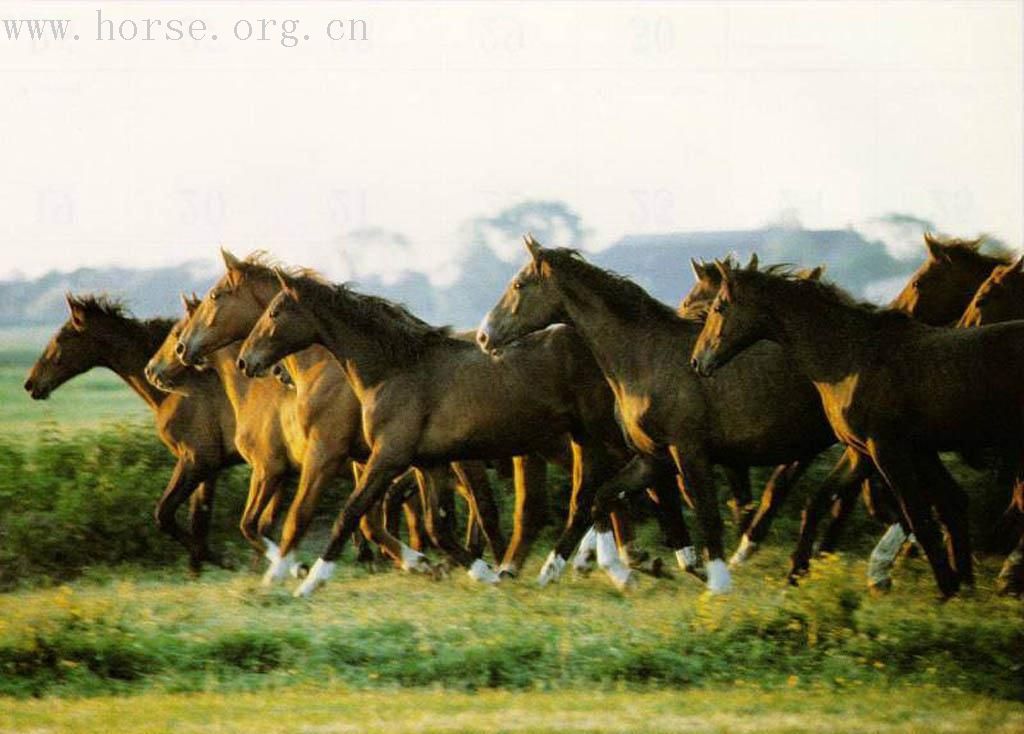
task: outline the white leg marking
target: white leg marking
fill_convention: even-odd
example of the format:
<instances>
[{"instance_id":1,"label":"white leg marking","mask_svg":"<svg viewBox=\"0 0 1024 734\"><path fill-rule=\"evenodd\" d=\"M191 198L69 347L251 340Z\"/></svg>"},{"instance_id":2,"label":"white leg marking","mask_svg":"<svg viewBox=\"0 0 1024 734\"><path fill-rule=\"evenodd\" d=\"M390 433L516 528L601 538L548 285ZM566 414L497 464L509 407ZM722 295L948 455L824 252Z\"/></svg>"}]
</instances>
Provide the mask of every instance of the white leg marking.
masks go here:
<instances>
[{"instance_id":1,"label":"white leg marking","mask_svg":"<svg viewBox=\"0 0 1024 734\"><path fill-rule=\"evenodd\" d=\"M572 560L572 566L575 572L581 574L586 574L593 568L596 558L596 542L597 534L592 526L584 535Z\"/></svg>"},{"instance_id":2,"label":"white leg marking","mask_svg":"<svg viewBox=\"0 0 1024 734\"><path fill-rule=\"evenodd\" d=\"M275 560L273 560L264 575L262 581L262 585L268 587L284 579L289 575L295 575L298 564L296 561L294 552L290 552L283 557L279 557Z\"/></svg>"},{"instance_id":3,"label":"white leg marking","mask_svg":"<svg viewBox=\"0 0 1024 734\"><path fill-rule=\"evenodd\" d=\"M870 556L867 573L869 588L887 588L891 583L891 571L899 551L909 537L900 524L896 523L890 526L872 551Z\"/></svg>"},{"instance_id":4,"label":"white leg marking","mask_svg":"<svg viewBox=\"0 0 1024 734\"><path fill-rule=\"evenodd\" d=\"M538 582L539 586L543 587L560 578L566 565L566 561L553 550L547 558L538 576Z\"/></svg>"},{"instance_id":5,"label":"white leg marking","mask_svg":"<svg viewBox=\"0 0 1024 734\"><path fill-rule=\"evenodd\" d=\"M337 563L326 561L322 558L318 558L310 570L307 576L294 592L293 596L298 597L308 597L314 590L325 582L332 576Z\"/></svg>"},{"instance_id":6,"label":"white leg marking","mask_svg":"<svg viewBox=\"0 0 1024 734\"><path fill-rule=\"evenodd\" d=\"M483 559L477 558L471 565L468 571L469 578L482 583L493 584L499 583L500 578Z\"/></svg>"},{"instance_id":7,"label":"white leg marking","mask_svg":"<svg viewBox=\"0 0 1024 734\"><path fill-rule=\"evenodd\" d=\"M598 564L611 579L617 588L624 589L633 581L631 570L620 558L613 531L596 533L597 557Z\"/></svg>"},{"instance_id":8,"label":"white leg marking","mask_svg":"<svg viewBox=\"0 0 1024 734\"><path fill-rule=\"evenodd\" d=\"M696 549L692 546L687 546L674 552L679 568L685 571L691 571L696 568L698 560Z\"/></svg>"},{"instance_id":9,"label":"white leg marking","mask_svg":"<svg viewBox=\"0 0 1024 734\"><path fill-rule=\"evenodd\" d=\"M280 553L278 545L264 536L262 539L264 546L264 557L273 564L280 559Z\"/></svg>"},{"instance_id":10,"label":"white leg marking","mask_svg":"<svg viewBox=\"0 0 1024 734\"><path fill-rule=\"evenodd\" d=\"M706 566L708 591L713 594L721 594L728 593L731 589L731 577L727 566L723 560L719 559L715 559L707 562Z\"/></svg>"},{"instance_id":11,"label":"white leg marking","mask_svg":"<svg viewBox=\"0 0 1024 734\"><path fill-rule=\"evenodd\" d=\"M405 544L401 544L401 565L403 570L407 572L428 573L431 569L430 564L425 555L414 550Z\"/></svg>"},{"instance_id":12,"label":"white leg marking","mask_svg":"<svg viewBox=\"0 0 1024 734\"><path fill-rule=\"evenodd\" d=\"M739 566L746 562L756 551L758 547L758 543L751 541L745 533L741 538L740 544L728 563L730 568L734 568Z\"/></svg>"}]
</instances>

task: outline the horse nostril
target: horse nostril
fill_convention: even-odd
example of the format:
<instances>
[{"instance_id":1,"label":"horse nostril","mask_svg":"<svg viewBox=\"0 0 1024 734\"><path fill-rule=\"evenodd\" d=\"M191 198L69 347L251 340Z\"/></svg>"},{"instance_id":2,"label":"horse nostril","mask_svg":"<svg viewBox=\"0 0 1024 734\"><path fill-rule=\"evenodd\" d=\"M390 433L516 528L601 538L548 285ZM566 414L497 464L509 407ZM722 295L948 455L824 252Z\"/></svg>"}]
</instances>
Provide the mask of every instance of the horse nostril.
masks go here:
<instances>
[{"instance_id":1,"label":"horse nostril","mask_svg":"<svg viewBox=\"0 0 1024 734\"><path fill-rule=\"evenodd\" d=\"M489 341L488 333L482 331L478 331L477 336L477 342L481 347L486 349Z\"/></svg>"},{"instance_id":2,"label":"horse nostril","mask_svg":"<svg viewBox=\"0 0 1024 734\"><path fill-rule=\"evenodd\" d=\"M699 371L699 364L697 358L693 357L690 362L691 366L695 371Z\"/></svg>"},{"instance_id":3,"label":"horse nostril","mask_svg":"<svg viewBox=\"0 0 1024 734\"><path fill-rule=\"evenodd\" d=\"M34 386L32 380L30 379L24 383L24 388L26 392L32 392Z\"/></svg>"},{"instance_id":4,"label":"horse nostril","mask_svg":"<svg viewBox=\"0 0 1024 734\"><path fill-rule=\"evenodd\" d=\"M185 351L185 347L184 342L180 341L176 344L175 351L176 355L180 357L184 355Z\"/></svg>"},{"instance_id":5,"label":"horse nostril","mask_svg":"<svg viewBox=\"0 0 1024 734\"><path fill-rule=\"evenodd\" d=\"M240 357L239 357L237 361L237 366L240 371L245 372L246 367L246 363L244 359Z\"/></svg>"}]
</instances>

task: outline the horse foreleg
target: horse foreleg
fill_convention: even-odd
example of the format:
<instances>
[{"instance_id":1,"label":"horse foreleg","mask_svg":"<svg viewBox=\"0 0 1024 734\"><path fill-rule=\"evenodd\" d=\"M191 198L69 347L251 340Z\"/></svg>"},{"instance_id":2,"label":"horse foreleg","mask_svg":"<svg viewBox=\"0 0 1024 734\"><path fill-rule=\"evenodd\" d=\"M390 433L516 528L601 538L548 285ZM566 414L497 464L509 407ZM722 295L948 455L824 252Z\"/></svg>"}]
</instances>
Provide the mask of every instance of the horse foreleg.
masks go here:
<instances>
[{"instance_id":1,"label":"horse foreleg","mask_svg":"<svg viewBox=\"0 0 1024 734\"><path fill-rule=\"evenodd\" d=\"M731 567L739 566L749 558L763 541L774 518L790 493L792 488L806 470L808 461L796 461L789 464L777 466L766 484L756 512L747 524L740 540L740 545L728 562Z\"/></svg>"},{"instance_id":2,"label":"horse foreleg","mask_svg":"<svg viewBox=\"0 0 1024 734\"><path fill-rule=\"evenodd\" d=\"M285 480L285 472L277 470L271 470L265 467L254 467L250 481L249 492L240 522L240 529L244 538L271 563L280 557L278 546L272 541L261 533L261 527L264 523L264 512L278 494Z\"/></svg>"},{"instance_id":3,"label":"horse foreleg","mask_svg":"<svg viewBox=\"0 0 1024 734\"><path fill-rule=\"evenodd\" d=\"M941 593L948 598L959 589L960 579L950 564L944 550L940 530L931 515L931 509L922 491L920 474L916 466L921 462L915 460L910 448L899 443L873 439L869 444L872 460L899 500L911 529L926 553Z\"/></svg>"},{"instance_id":4,"label":"horse foreleg","mask_svg":"<svg viewBox=\"0 0 1024 734\"><path fill-rule=\"evenodd\" d=\"M441 550L455 563L468 569L469 576L475 580L487 583L497 583L499 578L486 562L474 556L455 540L453 506L447 501L454 498L451 474L446 468L436 468L428 472L417 472L421 485L421 498L424 508L424 517L428 533Z\"/></svg>"},{"instance_id":5,"label":"horse foreleg","mask_svg":"<svg viewBox=\"0 0 1024 734\"><path fill-rule=\"evenodd\" d=\"M284 521L277 556L271 563L263 578L263 584L268 586L287 577L298 575L299 565L295 557L295 551L308 529L323 490L341 471L344 462L343 458L335 455L328 455L314 449L306 452L303 463L297 491L290 505Z\"/></svg>"},{"instance_id":6,"label":"horse foreleg","mask_svg":"<svg viewBox=\"0 0 1024 734\"><path fill-rule=\"evenodd\" d=\"M356 488L347 500L333 526L330 540L304 580L295 591L295 596L307 596L332 575L337 561L350 535L357 529L362 518L371 508L382 500L392 481L409 467L409 459L395 454L386 455L375 449L367 463Z\"/></svg>"},{"instance_id":7,"label":"horse foreleg","mask_svg":"<svg viewBox=\"0 0 1024 734\"><path fill-rule=\"evenodd\" d=\"M197 573L200 569L203 561L207 561L223 567L223 560L209 548L210 527L217 480L216 474L212 474L204 481L199 484L190 498L190 505L189 509L191 534L193 539L193 547L190 559L190 565Z\"/></svg>"},{"instance_id":8,"label":"horse foreleg","mask_svg":"<svg viewBox=\"0 0 1024 734\"><path fill-rule=\"evenodd\" d=\"M669 467L658 461L656 468L654 460L649 460L651 476L647 479L656 504L656 517L668 547L673 549L678 566L687 573L691 573L703 579L704 575L703 569L699 568L698 557L683 516L682 499L676 480L676 473Z\"/></svg>"},{"instance_id":9,"label":"horse foreleg","mask_svg":"<svg viewBox=\"0 0 1024 734\"><path fill-rule=\"evenodd\" d=\"M673 445L669 451L687 490L695 499L697 515L705 545L707 582L707 589L714 594L727 593L731 588L731 576L724 560L723 525L719 511L712 467L705 454L699 447L688 447Z\"/></svg>"},{"instance_id":10,"label":"horse foreleg","mask_svg":"<svg viewBox=\"0 0 1024 734\"><path fill-rule=\"evenodd\" d=\"M548 556L543 565L538 578L539 585L543 586L558 579L564 570L568 558L585 533L590 520L590 514L582 509L592 507L598 486L611 474L612 466L610 458L603 448L588 444L583 444L572 441L573 458L572 487L569 510L565 526L556 543L555 547ZM615 543L608 517L605 529L614 547Z\"/></svg>"},{"instance_id":11,"label":"horse foreleg","mask_svg":"<svg viewBox=\"0 0 1024 734\"><path fill-rule=\"evenodd\" d=\"M202 479L202 472L193 462L184 457L179 457L167 486L154 508L154 518L161 531L173 538L190 552L190 564L195 571L200 563L196 560L201 557L201 551L198 547L194 536L179 526L176 517L176 511L195 491Z\"/></svg>"},{"instance_id":12,"label":"horse foreleg","mask_svg":"<svg viewBox=\"0 0 1024 734\"><path fill-rule=\"evenodd\" d=\"M502 560L499 573L504 576L517 576L526 557L542 526L545 514L546 492L546 461L537 455L524 455L513 458L513 478L515 497L513 533Z\"/></svg>"}]
</instances>

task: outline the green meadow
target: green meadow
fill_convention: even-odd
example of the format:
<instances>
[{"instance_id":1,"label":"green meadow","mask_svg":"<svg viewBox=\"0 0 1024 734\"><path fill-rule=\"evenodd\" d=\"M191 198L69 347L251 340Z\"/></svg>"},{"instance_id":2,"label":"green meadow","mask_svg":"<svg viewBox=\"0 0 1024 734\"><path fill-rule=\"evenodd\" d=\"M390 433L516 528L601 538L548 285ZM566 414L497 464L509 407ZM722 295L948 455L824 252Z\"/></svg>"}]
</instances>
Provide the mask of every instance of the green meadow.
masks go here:
<instances>
[{"instance_id":1,"label":"green meadow","mask_svg":"<svg viewBox=\"0 0 1024 734\"><path fill-rule=\"evenodd\" d=\"M235 565L190 577L181 552L154 529L150 513L174 462L152 433L146 408L115 376L98 371L78 378L43 403L32 403L20 385L46 334L4 334L0 370L0 731L95 732L113 731L520 732L704 731L709 732L1018 732L1024 730L1024 611L1020 601L997 596L993 588L1001 557L979 554L979 584L973 592L940 604L926 563L916 558L901 559L892 593L877 598L864 590L865 561L877 528L858 510L841 554L821 559L800 588L784 583L788 549L800 514L796 496L774 527L766 549L735 574L733 594L709 598L695 579L676 573L660 578L643 575L636 590L620 594L601 576L571 577L541 591L532 582L555 529L548 528L521 578L492 588L475 585L458 569L438 579L357 565L350 550L336 577L310 600L293 600L290 585L266 590L235 528L248 477L245 468L235 469L220 483L213 541ZM312 559L349 484L332 488L302 553ZM956 464L954 469L983 507L989 476ZM641 545L669 561L650 522L641 525ZM551 473L552 495L565 497L565 476ZM829 466L823 460L803 486L807 489Z\"/></svg>"}]
</instances>

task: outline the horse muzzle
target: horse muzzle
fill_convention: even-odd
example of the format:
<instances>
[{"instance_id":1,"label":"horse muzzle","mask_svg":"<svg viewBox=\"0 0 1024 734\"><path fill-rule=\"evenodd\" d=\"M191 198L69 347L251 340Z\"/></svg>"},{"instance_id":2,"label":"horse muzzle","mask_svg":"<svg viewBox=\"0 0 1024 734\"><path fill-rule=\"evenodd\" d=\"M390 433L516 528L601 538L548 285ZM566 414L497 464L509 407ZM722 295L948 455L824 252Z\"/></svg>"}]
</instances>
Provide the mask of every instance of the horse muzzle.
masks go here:
<instances>
[{"instance_id":1,"label":"horse muzzle","mask_svg":"<svg viewBox=\"0 0 1024 734\"><path fill-rule=\"evenodd\" d=\"M31 379L27 379L23 387L33 400L45 400L50 396L51 390L47 386L39 384Z\"/></svg>"},{"instance_id":2,"label":"horse muzzle","mask_svg":"<svg viewBox=\"0 0 1024 734\"><path fill-rule=\"evenodd\" d=\"M717 361L713 353L708 350L705 350L700 353L692 357L690 362L691 366L698 375L702 377L707 377L711 376L718 366Z\"/></svg>"}]
</instances>

